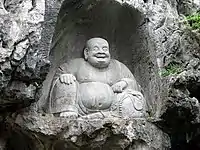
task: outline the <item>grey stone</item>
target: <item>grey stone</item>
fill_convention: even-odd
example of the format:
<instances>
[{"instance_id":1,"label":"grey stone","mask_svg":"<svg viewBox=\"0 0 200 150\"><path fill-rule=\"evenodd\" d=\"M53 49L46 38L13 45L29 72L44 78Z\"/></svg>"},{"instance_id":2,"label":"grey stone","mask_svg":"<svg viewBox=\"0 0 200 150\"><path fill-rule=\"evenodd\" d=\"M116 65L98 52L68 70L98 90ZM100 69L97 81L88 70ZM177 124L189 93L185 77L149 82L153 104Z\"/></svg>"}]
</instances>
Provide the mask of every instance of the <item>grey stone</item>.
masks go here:
<instances>
[{"instance_id":1,"label":"grey stone","mask_svg":"<svg viewBox=\"0 0 200 150\"><path fill-rule=\"evenodd\" d=\"M33 101L33 99L37 100L36 95L34 92L30 95L29 90L27 91L27 86L21 86L20 90L22 93L18 92L17 97L10 96L9 100L5 100L8 95L6 92L15 93L15 92L9 90L14 90L9 83L13 82L13 80L17 80L18 84L21 85L25 84L30 85L37 85L37 89L38 91L48 71L49 64L48 58L44 58L41 52L39 55L40 47L43 43L41 43L42 31L43 28L42 23L44 21L45 9L45 4L43 0L35 2L30 0L24 1L1 1L0 22L0 50L1 48L0 57L0 67L2 72L1 77L1 83L0 89L1 93L1 104L0 109L7 106L16 105L16 103L21 103L22 99L25 99L28 101ZM27 92L26 95L23 91ZM16 99L20 97L21 99Z\"/></svg>"},{"instance_id":2,"label":"grey stone","mask_svg":"<svg viewBox=\"0 0 200 150\"><path fill-rule=\"evenodd\" d=\"M92 113L99 112L113 112L117 116L126 118L139 117L144 117L146 108L146 102L142 93L141 94L141 89L130 70L122 63L114 59L111 59L108 42L102 38L92 38L87 41L85 45L85 49L83 50L84 58L79 58L71 60L61 65L57 70L54 76L52 84L49 95L49 105L45 106L48 108L48 112L56 114L60 113L60 116L70 117L70 116L74 115L78 117L78 115L86 115Z\"/></svg>"},{"instance_id":3,"label":"grey stone","mask_svg":"<svg viewBox=\"0 0 200 150\"><path fill-rule=\"evenodd\" d=\"M1 100L0 98L1 107L7 108L7 101L5 97L8 89L17 90L9 85L14 79L22 87L18 93L17 97L10 97L8 104L21 103L21 99L31 98L31 102L40 99L45 100L38 102L44 104L47 97L46 91L49 91L48 81L52 79L52 73L48 74L47 79L44 83L44 91L39 90L48 72L50 55L53 70L56 65L59 66L58 60L65 55L69 58L81 55L80 51L85 40L92 36L103 35L108 38L112 48L112 56L127 65L134 74L137 80L146 93L143 93L148 100L147 103L149 115L153 117L160 117L162 121L157 120L156 124L160 126L163 130L169 133L173 141L172 148L176 148L183 149L185 145L190 146L198 146L195 137L199 136L198 128L199 100L198 94L199 88L199 66L198 62L200 57L199 48L199 34L184 27L184 25L181 21L182 17L178 14L187 14L199 11L199 1L195 1L183 0L179 1L171 0L138 0L94 1L87 0L81 1L33 0L23 0L21 1L15 0L0 1L0 34L1 44L0 48L1 52L0 56L1 68L0 78L1 82ZM10 65L11 56L17 43L29 38L30 48L22 60L15 66ZM160 76L159 72L170 64L176 62L183 68L182 72L164 77ZM36 93L32 92L25 94L28 85L32 85L36 87ZM90 14L93 16L98 16L99 21L89 18ZM76 137L72 137L72 141L76 141ZM122 19L117 23L116 18ZM99 29L99 33L93 32ZM48 139L43 143L49 143ZM184 141L175 140L180 138ZM9 110L5 108L4 112ZM107 16L105 20L103 16ZM90 28L89 32L86 28ZM82 31L86 32L83 35ZM31 86L30 89L35 89ZM189 134L191 136L188 140ZM37 141L36 139L31 141Z\"/></svg>"},{"instance_id":4,"label":"grey stone","mask_svg":"<svg viewBox=\"0 0 200 150\"><path fill-rule=\"evenodd\" d=\"M1 71L5 73L5 74L9 74L10 75L12 71L11 63L8 61L4 63L1 65Z\"/></svg>"},{"instance_id":5,"label":"grey stone","mask_svg":"<svg viewBox=\"0 0 200 150\"><path fill-rule=\"evenodd\" d=\"M12 105L15 105L14 109L14 111L16 106L16 110L19 107L25 107L31 104L31 102L35 100L36 88L34 85L30 84L31 85L25 85L27 84L19 81L12 81L7 88L6 87L4 93L6 94L2 95L1 105L3 105L3 103L7 104L8 108L8 110L10 106L12 109ZM2 111L3 110L6 108L2 107ZM16 101L13 101L14 100Z\"/></svg>"},{"instance_id":6,"label":"grey stone","mask_svg":"<svg viewBox=\"0 0 200 150\"><path fill-rule=\"evenodd\" d=\"M48 141L51 135L51 143L47 143L46 148L49 149L53 147L56 149L59 147L66 148L71 148L71 149L76 147L80 149L90 149L100 147L98 148L111 149L123 149L125 148L143 150L141 149L154 150L152 149L161 150L170 148L169 137L153 124L145 119L139 119L127 120L114 117L101 119L88 119L90 120L80 118L74 120L63 117L55 117L49 114L42 114L30 111L17 116L15 123L20 127L19 130L26 130L26 134L31 138L31 133L37 135L37 141ZM43 136L39 136L42 134Z\"/></svg>"},{"instance_id":7,"label":"grey stone","mask_svg":"<svg viewBox=\"0 0 200 150\"><path fill-rule=\"evenodd\" d=\"M179 13L181 14L188 15L198 12L200 9L200 2L197 0L182 0L177 2L179 3L177 4Z\"/></svg>"},{"instance_id":8,"label":"grey stone","mask_svg":"<svg viewBox=\"0 0 200 150\"><path fill-rule=\"evenodd\" d=\"M0 57L0 61L1 63L6 61L6 59L7 59L11 56L12 52L11 50L5 48L1 48L0 50L1 52Z\"/></svg>"},{"instance_id":9,"label":"grey stone","mask_svg":"<svg viewBox=\"0 0 200 150\"><path fill-rule=\"evenodd\" d=\"M12 58L14 62L19 62L23 57L24 59L24 57L27 52L27 50L29 46L29 42L30 41L26 40L24 41L23 41L19 43L15 46L15 49L12 55Z\"/></svg>"}]
</instances>

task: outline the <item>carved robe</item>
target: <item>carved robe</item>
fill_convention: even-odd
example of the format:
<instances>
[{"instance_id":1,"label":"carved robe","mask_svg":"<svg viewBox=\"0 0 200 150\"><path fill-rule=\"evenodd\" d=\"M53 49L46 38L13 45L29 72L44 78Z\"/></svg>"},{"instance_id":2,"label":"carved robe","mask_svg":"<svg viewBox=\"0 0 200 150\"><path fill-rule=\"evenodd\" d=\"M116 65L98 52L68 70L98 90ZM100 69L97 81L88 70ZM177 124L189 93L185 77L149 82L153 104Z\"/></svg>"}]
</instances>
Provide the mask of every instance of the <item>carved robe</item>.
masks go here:
<instances>
[{"instance_id":1,"label":"carved robe","mask_svg":"<svg viewBox=\"0 0 200 150\"><path fill-rule=\"evenodd\" d=\"M109 66L106 68L100 69L93 66L83 59L79 58L70 61L61 65L57 70L53 79L49 99L49 113L57 113L69 111L74 111L81 115L87 114L100 111L116 111L117 115L128 116L136 114L137 113L140 117L143 113L145 105L145 101L143 96L140 91L140 88L135 79L133 75L127 67L123 64L117 60L111 59ZM129 86L121 93L116 94L112 90L111 86L121 80L125 81ZM63 74L73 74L76 78L75 84L68 85L60 82L59 77ZM131 99L127 102L123 102L126 98Z\"/></svg>"}]
</instances>

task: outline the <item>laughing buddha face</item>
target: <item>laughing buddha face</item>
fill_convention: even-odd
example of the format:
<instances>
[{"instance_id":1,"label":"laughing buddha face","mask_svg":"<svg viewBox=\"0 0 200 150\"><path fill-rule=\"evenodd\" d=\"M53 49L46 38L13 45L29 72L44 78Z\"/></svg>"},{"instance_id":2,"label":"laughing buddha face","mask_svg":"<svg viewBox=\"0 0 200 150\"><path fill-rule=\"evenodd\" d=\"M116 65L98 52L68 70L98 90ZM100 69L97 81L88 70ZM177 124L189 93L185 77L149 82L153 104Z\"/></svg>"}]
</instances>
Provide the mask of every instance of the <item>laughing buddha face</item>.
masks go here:
<instances>
[{"instance_id":1,"label":"laughing buddha face","mask_svg":"<svg viewBox=\"0 0 200 150\"><path fill-rule=\"evenodd\" d=\"M104 39L100 38L91 38L93 39L89 39L86 44L86 48L84 50L84 54L85 60L89 62L92 66L99 68L104 68L108 67L108 66L110 62L110 57L109 46L108 42Z\"/></svg>"}]
</instances>

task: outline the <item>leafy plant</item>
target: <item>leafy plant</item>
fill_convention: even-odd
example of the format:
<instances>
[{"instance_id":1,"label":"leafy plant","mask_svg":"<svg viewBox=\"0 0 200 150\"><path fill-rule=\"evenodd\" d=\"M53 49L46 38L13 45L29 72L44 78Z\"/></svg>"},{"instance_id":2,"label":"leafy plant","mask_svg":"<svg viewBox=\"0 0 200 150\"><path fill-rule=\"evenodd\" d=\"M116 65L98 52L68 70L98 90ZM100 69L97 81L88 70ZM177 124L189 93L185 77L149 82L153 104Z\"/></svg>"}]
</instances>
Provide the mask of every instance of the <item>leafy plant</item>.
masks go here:
<instances>
[{"instance_id":1,"label":"leafy plant","mask_svg":"<svg viewBox=\"0 0 200 150\"><path fill-rule=\"evenodd\" d=\"M170 75L174 75L179 73L183 71L182 67L178 64L170 63L172 64L170 64L163 69L162 68L160 75L161 73L161 76L165 77Z\"/></svg>"},{"instance_id":2,"label":"leafy plant","mask_svg":"<svg viewBox=\"0 0 200 150\"><path fill-rule=\"evenodd\" d=\"M187 16L186 17L186 21L189 26L193 29L200 29L200 13L194 13L194 14Z\"/></svg>"}]
</instances>

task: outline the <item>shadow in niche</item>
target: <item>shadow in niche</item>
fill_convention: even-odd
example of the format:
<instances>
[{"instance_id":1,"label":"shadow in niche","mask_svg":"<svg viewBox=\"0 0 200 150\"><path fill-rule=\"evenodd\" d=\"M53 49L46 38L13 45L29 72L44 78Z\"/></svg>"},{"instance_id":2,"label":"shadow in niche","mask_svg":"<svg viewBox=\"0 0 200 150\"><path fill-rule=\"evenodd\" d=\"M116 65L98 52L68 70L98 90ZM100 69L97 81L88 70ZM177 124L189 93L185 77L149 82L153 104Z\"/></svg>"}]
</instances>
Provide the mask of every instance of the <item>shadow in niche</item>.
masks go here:
<instances>
[{"instance_id":1,"label":"shadow in niche","mask_svg":"<svg viewBox=\"0 0 200 150\"><path fill-rule=\"evenodd\" d=\"M176 134L178 135L172 137L171 140L172 147L171 150L200 150L200 144L199 142L200 136L198 136L194 138L190 141L188 142L186 138L186 134L182 134L184 133L180 134Z\"/></svg>"},{"instance_id":2,"label":"shadow in niche","mask_svg":"<svg viewBox=\"0 0 200 150\"><path fill-rule=\"evenodd\" d=\"M81 149L77 147L77 146L70 142L59 141L57 142L53 145L53 146L52 150L79 150Z\"/></svg>"},{"instance_id":3,"label":"shadow in niche","mask_svg":"<svg viewBox=\"0 0 200 150\"><path fill-rule=\"evenodd\" d=\"M191 83L187 86L187 90L188 89L190 93L190 97L195 97L200 103L200 92L199 94L200 88L200 83L196 82L195 83Z\"/></svg>"},{"instance_id":4,"label":"shadow in niche","mask_svg":"<svg viewBox=\"0 0 200 150\"><path fill-rule=\"evenodd\" d=\"M61 59L61 63L69 59L80 57L86 40L92 37L102 37L108 40L110 44L112 57L120 60L121 61L125 61L126 65L129 65L129 68L133 70L132 62L137 62L138 58L134 58L136 51L145 51L142 49L135 49L136 45L138 46L136 41L139 36L136 31L143 20L143 18L139 11L126 5L123 6L116 2L111 0L105 1L105 0L94 3L96 4L91 3L90 5L84 5L80 2L74 3L71 9L68 7L69 3L64 3L60 11L58 18L56 29L53 40L52 45L52 49L50 53L51 58L54 65L58 63Z\"/></svg>"},{"instance_id":5,"label":"shadow in niche","mask_svg":"<svg viewBox=\"0 0 200 150\"><path fill-rule=\"evenodd\" d=\"M199 150L197 149L198 143L195 143L195 141L188 141L192 139L191 133L195 133L197 132L198 124L197 126L190 123L194 120L194 117L196 117L192 115L190 111L190 109L188 109L180 107L174 107L169 109L168 109L166 113L162 117L163 120L165 120L165 122L163 122L163 126L161 126L165 128L162 128L165 132L169 134L171 141L171 150Z\"/></svg>"},{"instance_id":6,"label":"shadow in niche","mask_svg":"<svg viewBox=\"0 0 200 150\"><path fill-rule=\"evenodd\" d=\"M83 146L77 146L74 144L70 142L59 141L54 144L52 150L122 150L122 149L126 150L130 149L134 150L138 150L149 149L148 145L145 142L141 140L135 141L130 145L129 141L130 142L125 136L121 135L112 135L105 140L107 141L101 140L103 141L94 142L90 137L87 142L90 143Z\"/></svg>"},{"instance_id":7,"label":"shadow in niche","mask_svg":"<svg viewBox=\"0 0 200 150\"><path fill-rule=\"evenodd\" d=\"M200 150L200 135L194 138L189 142L187 146L187 150Z\"/></svg>"},{"instance_id":8,"label":"shadow in niche","mask_svg":"<svg viewBox=\"0 0 200 150\"><path fill-rule=\"evenodd\" d=\"M6 146L6 150L37 150L37 149L34 144L29 137L21 133L14 132L10 135L12 135L7 141Z\"/></svg>"}]
</instances>

